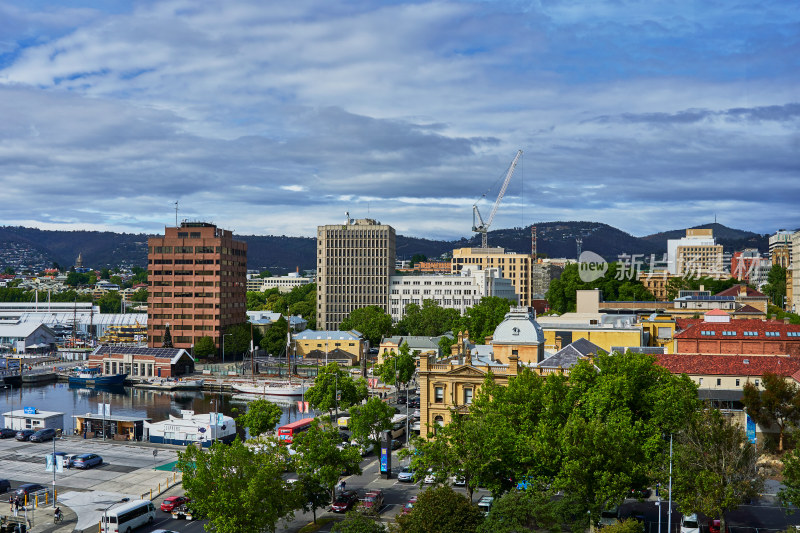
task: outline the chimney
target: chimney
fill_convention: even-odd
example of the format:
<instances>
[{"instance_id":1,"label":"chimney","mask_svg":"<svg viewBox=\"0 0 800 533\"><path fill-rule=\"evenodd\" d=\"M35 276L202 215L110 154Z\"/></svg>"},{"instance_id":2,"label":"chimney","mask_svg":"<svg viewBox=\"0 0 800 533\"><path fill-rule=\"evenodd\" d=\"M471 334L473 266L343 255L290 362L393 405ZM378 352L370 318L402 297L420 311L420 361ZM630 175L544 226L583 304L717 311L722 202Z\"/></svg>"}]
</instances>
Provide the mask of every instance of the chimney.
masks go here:
<instances>
[{"instance_id":1,"label":"chimney","mask_svg":"<svg viewBox=\"0 0 800 533\"><path fill-rule=\"evenodd\" d=\"M784 317L783 321L784 325L789 325L790 323L790 318L788 317Z\"/></svg>"},{"instance_id":2,"label":"chimney","mask_svg":"<svg viewBox=\"0 0 800 533\"><path fill-rule=\"evenodd\" d=\"M563 340L561 336L556 336L555 339L555 343L556 351L560 351L562 348L562 344Z\"/></svg>"},{"instance_id":3,"label":"chimney","mask_svg":"<svg viewBox=\"0 0 800 533\"><path fill-rule=\"evenodd\" d=\"M747 287L744 285L740 285L739 291L739 295L740 297L744 297L747 296Z\"/></svg>"},{"instance_id":4,"label":"chimney","mask_svg":"<svg viewBox=\"0 0 800 533\"><path fill-rule=\"evenodd\" d=\"M771 316L771 320L776 321L777 319L777 314L772 314Z\"/></svg>"}]
</instances>

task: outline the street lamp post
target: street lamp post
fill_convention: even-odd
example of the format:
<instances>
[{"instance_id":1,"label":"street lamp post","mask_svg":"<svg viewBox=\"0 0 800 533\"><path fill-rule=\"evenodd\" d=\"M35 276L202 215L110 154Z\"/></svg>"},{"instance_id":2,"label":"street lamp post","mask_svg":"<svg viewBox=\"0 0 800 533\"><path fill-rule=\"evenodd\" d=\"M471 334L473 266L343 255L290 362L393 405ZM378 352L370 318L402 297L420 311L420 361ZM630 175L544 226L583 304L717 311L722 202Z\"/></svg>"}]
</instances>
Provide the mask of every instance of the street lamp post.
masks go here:
<instances>
[{"instance_id":1,"label":"street lamp post","mask_svg":"<svg viewBox=\"0 0 800 533\"><path fill-rule=\"evenodd\" d=\"M100 530L108 532L109 528L108 529L107 511L112 507L120 503L124 503L129 501L131 499L125 497L121 499L112 503L105 508L103 512L103 528Z\"/></svg>"},{"instance_id":2,"label":"street lamp post","mask_svg":"<svg viewBox=\"0 0 800 533\"><path fill-rule=\"evenodd\" d=\"M222 358L222 362L224 365L225 361L225 337L230 336L232 336L232 334L223 334L223 341Z\"/></svg>"}]
</instances>

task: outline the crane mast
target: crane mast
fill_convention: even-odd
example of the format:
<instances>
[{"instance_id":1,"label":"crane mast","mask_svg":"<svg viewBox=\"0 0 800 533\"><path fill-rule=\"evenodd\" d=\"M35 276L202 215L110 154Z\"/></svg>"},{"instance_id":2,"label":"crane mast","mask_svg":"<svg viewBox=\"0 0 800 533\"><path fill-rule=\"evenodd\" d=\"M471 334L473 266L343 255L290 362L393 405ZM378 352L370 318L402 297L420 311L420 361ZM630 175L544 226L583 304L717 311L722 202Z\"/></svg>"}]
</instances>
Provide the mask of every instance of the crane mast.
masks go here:
<instances>
[{"instance_id":1,"label":"crane mast","mask_svg":"<svg viewBox=\"0 0 800 533\"><path fill-rule=\"evenodd\" d=\"M481 248L488 248L487 237L488 231L497 212L500 203L506 191L517 164L523 153L522 149L518 151L507 172L499 193L487 221L484 221L481 215L476 202L473 206L473 226L472 231L481 234ZM481 198L485 197L485 193Z\"/></svg>"}]
</instances>

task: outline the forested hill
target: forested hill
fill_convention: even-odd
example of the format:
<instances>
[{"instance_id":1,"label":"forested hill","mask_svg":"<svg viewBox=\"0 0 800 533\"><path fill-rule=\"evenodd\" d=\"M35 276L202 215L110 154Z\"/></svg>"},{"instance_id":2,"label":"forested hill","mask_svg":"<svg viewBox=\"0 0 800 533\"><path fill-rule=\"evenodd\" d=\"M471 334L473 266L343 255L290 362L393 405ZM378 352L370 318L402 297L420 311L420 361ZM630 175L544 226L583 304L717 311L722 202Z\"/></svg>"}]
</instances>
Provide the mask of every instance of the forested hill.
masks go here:
<instances>
[{"instance_id":1,"label":"forested hill","mask_svg":"<svg viewBox=\"0 0 800 533\"><path fill-rule=\"evenodd\" d=\"M73 265L78 254L82 254L84 265L96 268L119 266L146 266L148 235L123 233L84 231L52 231L21 227L0 226L0 265L11 255L26 253L43 257L49 265L55 262L64 267ZM642 237L635 237L609 225L595 222L568 221L537 223L538 251L550 257L575 258L577 253L576 238L582 238L582 250L591 250L612 261L622 254L661 254L665 252L667 239L685 235L685 230L675 230ZM316 242L314 237L239 235L236 237L248 242L248 269L267 268L277 273L316 268ZM451 253L454 248L479 246L481 239L476 235L452 241L440 241L398 235L396 245L398 259L409 259L417 253L432 258ZM752 246L766 252L768 238L751 232L728 228L719 224L699 226L712 227L727 253ZM489 232L488 245L520 253L531 253L531 228L500 229Z\"/></svg>"}]
</instances>

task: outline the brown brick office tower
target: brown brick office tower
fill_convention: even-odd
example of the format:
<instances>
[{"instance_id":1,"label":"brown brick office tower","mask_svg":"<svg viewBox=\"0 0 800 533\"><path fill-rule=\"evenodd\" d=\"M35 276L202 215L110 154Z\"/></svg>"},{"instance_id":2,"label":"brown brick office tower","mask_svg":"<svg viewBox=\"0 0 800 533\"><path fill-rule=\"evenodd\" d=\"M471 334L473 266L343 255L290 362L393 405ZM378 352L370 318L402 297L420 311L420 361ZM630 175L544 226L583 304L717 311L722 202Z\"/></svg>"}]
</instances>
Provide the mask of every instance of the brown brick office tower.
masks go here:
<instances>
[{"instance_id":1,"label":"brown brick office tower","mask_svg":"<svg viewBox=\"0 0 800 533\"><path fill-rule=\"evenodd\" d=\"M189 349L203 336L210 336L218 348L222 344L222 332L229 326L246 322L246 263L247 243L234 239L231 231L221 229L210 223L184 221L180 227L165 227L165 237L156 237L148 239L148 276L149 286L148 309L148 346L161 348L166 325L169 324L174 348Z\"/></svg>"}]
</instances>

